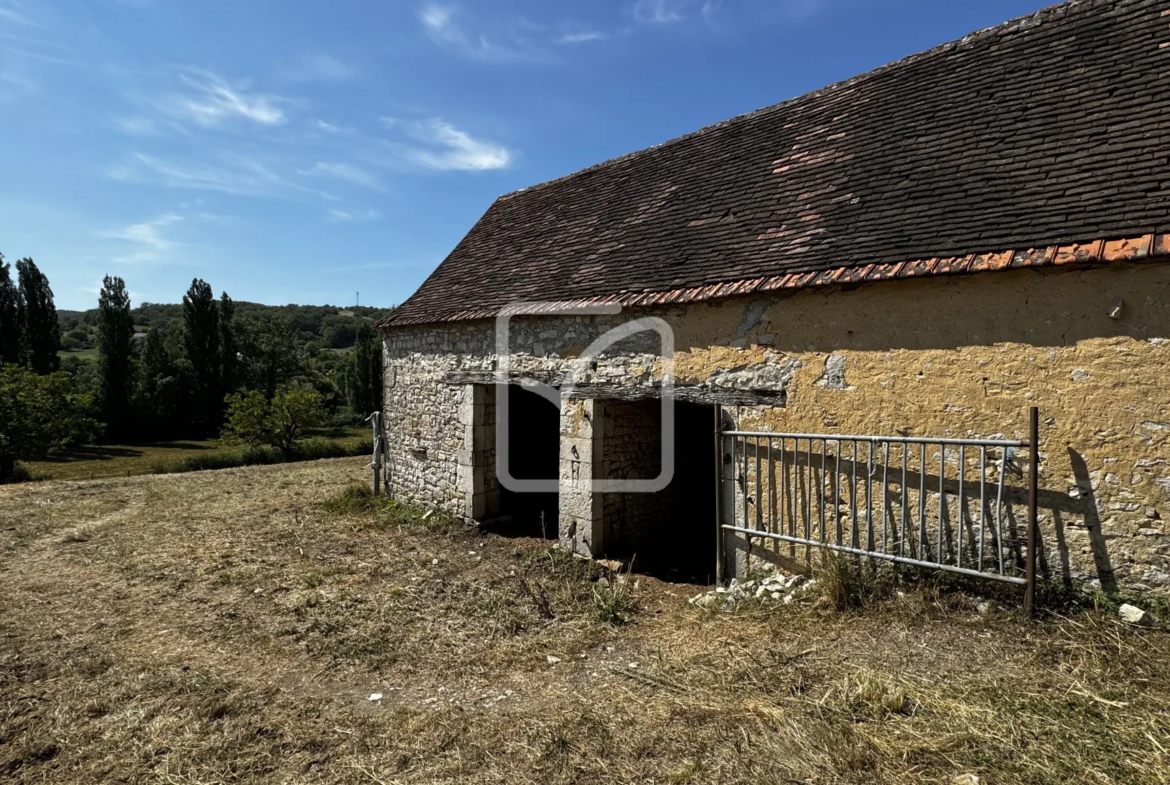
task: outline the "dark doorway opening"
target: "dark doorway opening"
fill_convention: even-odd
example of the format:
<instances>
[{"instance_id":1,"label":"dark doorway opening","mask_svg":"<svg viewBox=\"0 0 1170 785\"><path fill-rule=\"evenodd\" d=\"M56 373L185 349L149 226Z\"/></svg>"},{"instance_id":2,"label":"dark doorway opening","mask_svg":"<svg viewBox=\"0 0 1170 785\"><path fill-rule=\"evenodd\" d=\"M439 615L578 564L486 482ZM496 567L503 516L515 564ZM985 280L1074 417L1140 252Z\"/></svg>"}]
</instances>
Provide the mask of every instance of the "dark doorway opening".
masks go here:
<instances>
[{"instance_id":1,"label":"dark doorway opening","mask_svg":"<svg viewBox=\"0 0 1170 785\"><path fill-rule=\"evenodd\" d=\"M537 393L518 385L511 385L507 391L508 415L506 419L508 446L508 466L511 476L519 480L540 480L556 482L559 478L560 454L560 414L558 405ZM499 518L491 530L506 536L557 539L559 522L559 495L556 491L539 493L517 492L501 486ZM497 427L502 427L503 419L497 418Z\"/></svg>"},{"instance_id":2,"label":"dark doorway opening","mask_svg":"<svg viewBox=\"0 0 1170 785\"><path fill-rule=\"evenodd\" d=\"M715 406L677 402L675 409L675 469L673 481L662 493L667 524L645 552L643 570L663 580L709 585L714 583L716 555L716 480L717 462L715 436Z\"/></svg>"},{"instance_id":3,"label":"dark doorway opening","mask_svg":"<svg viewBox=\"0 0 1170 785\"><path fill-rule=\"evenodd\" d=\"M714 584L716 555L716 457L715 406L676 402L674 434L674 475L666 489L654 494L605 494L603 506L607 535L607 556L633 561L636 570L665 581L705 585ZM613 436L606 436L605 463L610 476L625 479L652 479L661 473L662 403L657 400L630 402L606 402Z\"/></svg>"}]
</instances>

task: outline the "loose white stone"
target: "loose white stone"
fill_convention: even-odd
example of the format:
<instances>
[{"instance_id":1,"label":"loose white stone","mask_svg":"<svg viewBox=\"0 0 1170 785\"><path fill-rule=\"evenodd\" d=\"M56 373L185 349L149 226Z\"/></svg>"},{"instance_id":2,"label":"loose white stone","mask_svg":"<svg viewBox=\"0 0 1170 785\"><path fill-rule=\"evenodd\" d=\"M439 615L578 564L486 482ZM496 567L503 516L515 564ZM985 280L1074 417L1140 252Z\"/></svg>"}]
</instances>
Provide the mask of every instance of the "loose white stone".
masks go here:
<instances>
[{"instance_id":1,"label":"loose white stone","mask_svg":"<svg viewBox=\"0 0 1170 785\"><path fill-rule=\"evenodd\" d=\"M1150 614L1142 609L1129 604L1123 604L1119 609L1119 616L1122 621L1135 626L1151 626L1154 622L1154 617Z\"/></svg>"}]
</instances>

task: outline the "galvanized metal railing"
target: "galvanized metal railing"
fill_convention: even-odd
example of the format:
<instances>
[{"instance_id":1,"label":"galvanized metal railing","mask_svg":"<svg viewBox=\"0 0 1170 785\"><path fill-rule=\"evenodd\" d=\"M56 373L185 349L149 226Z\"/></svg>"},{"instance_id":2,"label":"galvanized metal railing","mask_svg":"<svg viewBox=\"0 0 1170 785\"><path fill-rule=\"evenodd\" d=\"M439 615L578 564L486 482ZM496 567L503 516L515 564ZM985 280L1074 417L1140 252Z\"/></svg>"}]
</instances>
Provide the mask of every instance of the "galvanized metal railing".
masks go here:
<instances>
[{"instance_id":1,"label":"galvanized metal railing","mask_svg":"<svg viewBox=\"0 0 1170 785\"><path fill-rule=\"evenodd\" d=\"M723 485L734 476L736 509L720 509L720 529L745 535L749 544L758 539L832 551L923 568L934 569L1025 586L1025 603L1030 611L1035 591L1037 464L1038 413L1032 410L1031 441L726 431L719 432L721 464L730 457L732 472L720 471L720 500L731 503ZM1021 537L1014 508L1021 503L1021 488L1009 484L1009 477L1026 478L1019 461L1022 450L1029 450L1027 532ZM719 572L723 567L722 539L720 535Z\"/></svg>"}]
</instances>

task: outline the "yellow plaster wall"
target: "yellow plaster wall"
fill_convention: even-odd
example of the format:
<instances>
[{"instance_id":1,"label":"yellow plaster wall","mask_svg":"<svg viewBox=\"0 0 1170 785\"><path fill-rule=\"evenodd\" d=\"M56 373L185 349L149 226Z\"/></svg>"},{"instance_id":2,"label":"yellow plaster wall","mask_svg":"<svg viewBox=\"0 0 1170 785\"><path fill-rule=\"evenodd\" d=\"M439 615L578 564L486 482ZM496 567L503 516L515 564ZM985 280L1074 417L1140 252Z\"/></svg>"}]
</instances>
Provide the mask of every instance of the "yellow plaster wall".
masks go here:
<instances>
[{"instance_id":1,"label":"yellow plaster wall","mask_svg":"<svg viewBox=\"0 0 1170 785\"><path fill-rule=\"evenodd\" d=\"M731 410L741 428L801 432L1027 439L1028 407L1040 407L1042 522L1050 572L1139 590L1170 591L1170 265L1124 265L1085 271L1015 271L954 278L872 284L852 291L832 290L692 306L669 314L677 342L676 373L681 383L701 383L714 369L794 359L801 363L789 385L788 407ZM843 356L846 390L818 386L828 356Z\"/></svg>"}]
</instances>

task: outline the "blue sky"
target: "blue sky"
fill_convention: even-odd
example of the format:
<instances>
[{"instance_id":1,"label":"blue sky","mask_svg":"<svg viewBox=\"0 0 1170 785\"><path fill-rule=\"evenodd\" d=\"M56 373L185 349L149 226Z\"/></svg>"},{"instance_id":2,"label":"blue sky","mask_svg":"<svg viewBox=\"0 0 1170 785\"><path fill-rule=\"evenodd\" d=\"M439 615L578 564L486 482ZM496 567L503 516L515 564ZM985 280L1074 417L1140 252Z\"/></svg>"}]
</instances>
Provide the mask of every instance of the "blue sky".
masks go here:
<instances>
[{"instance_id":1,"label":"blue sky","mask_svg":"<svg viewBox=\"0 0 1170 785\"><path fill-rule=\"evenodd\" d=\"M238 299L269 303L354 303L387 306L404 300L500 194L553 178L856 75L888 62L1040 8L1044 0L518 0L463 2L324 0L0 0L0 249L9 261L30 255L50 277L60 308L93 308L103 274L123 276L135 302L177 302L194 276Z\"/></svg>"}]
</instances>

